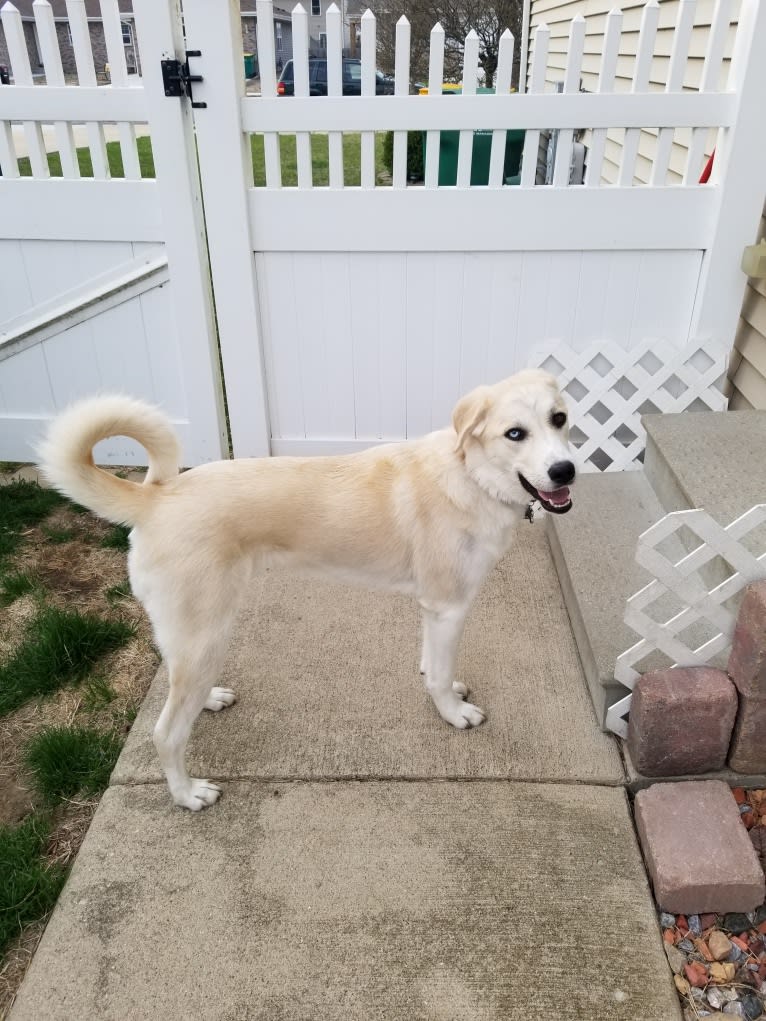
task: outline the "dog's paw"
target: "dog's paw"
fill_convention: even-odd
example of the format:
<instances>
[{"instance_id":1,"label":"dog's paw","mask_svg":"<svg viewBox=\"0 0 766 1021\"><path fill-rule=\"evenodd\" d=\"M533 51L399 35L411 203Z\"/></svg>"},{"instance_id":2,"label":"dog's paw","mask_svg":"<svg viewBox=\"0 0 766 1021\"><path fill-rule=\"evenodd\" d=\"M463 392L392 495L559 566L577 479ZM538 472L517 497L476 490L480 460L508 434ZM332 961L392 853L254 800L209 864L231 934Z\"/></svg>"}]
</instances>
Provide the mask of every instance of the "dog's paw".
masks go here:
<instances>
[{"instance_id":1,"label":"dog's paw","mask_svg":"<svg viewBox=\"0 0 766 1021\"><path fill-rule=\"evenodd\" d=\"M231 689L219 687L213 687L205 704L204 708L213 712L217 712L233 704L236 700L235 692Z\"/></svg>"},{"instance_id":2,"label":"dog's paw","mask_svg":"<svg viewBox=\"0 0 766 1021\"><path fill-rule=\"evenodd\" d=\"M461 682L454 681L452 685L453 691L463 699L467 696L468 692L467 686Z\"/></svg>"},{"instance_id":3,"label":"dog's paw","mask_svg":"<svg viewBox=\"0 0 766 1021\"><path fill-rule=\"evenodd\" d=\"M484 713L476 706L468 702L462 701L456 694L445 704L438 706L441 716L449 723L458 729L466 729L479 726L485 719Z\"/></svg>"},{"instance_id":4,"label":"dog's paw","mask_svg":"<svg viewBox=\"0 0 766 1021\"><path fill-rule=\"evenodd\" d=\"M216 803L221 793L221 788L208 780L191 778L188 788L174 795L174 801L176 805L197 812Z\"/></svg>"}]
</instances>

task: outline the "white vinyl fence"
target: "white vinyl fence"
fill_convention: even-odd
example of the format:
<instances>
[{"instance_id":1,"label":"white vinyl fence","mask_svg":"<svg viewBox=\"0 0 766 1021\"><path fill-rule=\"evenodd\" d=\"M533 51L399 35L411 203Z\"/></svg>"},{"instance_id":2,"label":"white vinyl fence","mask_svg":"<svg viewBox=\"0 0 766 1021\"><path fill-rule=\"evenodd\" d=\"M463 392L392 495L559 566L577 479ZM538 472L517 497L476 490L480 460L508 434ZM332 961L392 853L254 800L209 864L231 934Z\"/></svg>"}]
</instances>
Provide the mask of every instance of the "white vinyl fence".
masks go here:
<instances>
[{"instance_id":1,"label":"white vinyl fence","mask_svg":"<svg viewBox=\"0 0 766 1021\"><path fill-rule=\"evenodd\" d=\"M20 442L68 396L115 384L168 404L186 428L187 462L206 460L221 450L220 388L207 275L209 262L233 451L238 455L348 451L445 425L460 393L534 363L540 351L559 351L562 366L603 345L617 366L617 352L659 352L662 364L685 366L695 352L730 349L744 285L739 263L742 246L753 240L766 176L766 141L760 125L766 63L750 56L766 51L766 9L755 0L742 0L732 72L724 90L716 89L721 52L710 46L702 91L680 92L674 76L665 92L650 92L647 82L659 12L655 1L645 6L632 94L613 94L613 41L621 16L614 14L596 93L579 92L584 24L573 20L562 94L543 92L548 30L537 28L528 93L509 93L514 41L508 32L502 39L495 95L477 94L478 38L465 39L463 93L441 95L445 37L439 25L432 31L428 96L411 94L407 19L397 25L395 95L375 95L376 21L368 11L362 19L361 96L341 95L341 14L334 4L327 10L328 96L309 95L308 16L299 4L293 12L295 96L278 97L272 32L258 32L261 96L245 96L239 11L227 0L183 0L183 37L178 0L134 0L144 79L136 89L118 75L109 90L89 84L32 86L24 77L24 55L12 53L16 85L0 89L0 237L16 248L0 251L0 271L35 239L57 266L54 244L128 243L140 246L113 259L130 279L143 271L137 260L168 264L142 279L152 287L128 301L142 303L159 291L168 322L164 336L143 312L134 316L136 328L112 330L101 314L91 317L87 344L65 346L74 328L31 334L22 320L0 343L0 416L18 424L0 456L22 456ZM32 161L33 179L13 179L10 122L23 122L34 151L40 122L57 124L58 148L66 155L68 125L87 122L91 150L103 123L120 122L122 150L131 150L130 124L149 123L157 180L73 179L47 179L40 154ZM700 140L710 128L717 132L716 178L698 186L698 146L690 146L690 166L682 186L667 185L667 156L675 131L690 131ZM193 55L195 110L186 98L165 97L159 60L184 56L183 41ZM647 126L661 131L650 185L632 184L638 132ZM615 128L625 132L619 185L600 185L604 133ZM507 129L524 133L520 184L507 183L504 152ZM471 184L474 132L491 141L487 184ZM407 136L425 134L425 180L408 179ZM570 179L572 145L585 129L592 140L583 184ZM452 133L459 144L454 185L439 184L439 152ZM386 132L394 132L391 178L379 176L376 153ZM717 0L716 39L731 22L732 3ZM296 151L297 180L283 179L283 149ZM674 66L684 62L689 33L681 31L672 49ZM259 25L272 21L271 0L257 0ZM320 178L313 149L327 151L327 178ZM626 401L624 374L613 373L609 386ZM547 149L552 157L548 184L538 170ZM356 152L358 177L348 175L346 151ZM106 351L108 342L122 351L121 366ZM35 323L38 301L19 313ZM626 423L617 416L606 446ZM101 0L114 20L117 0ZM127 367L144 358L141 378ZM71 18L83 0L67 0ZM26 392L29 379L46 383Z\"/></svg>"},{"instance_id":2,"label":"white vinyl fence","mask_svg":"<svg viewBox=\"0 0 766 1021\"><path fill-rule=\"evenodd\" d=\"M33 82L20 13L10 1L0 6L14 84L0 89L0 460L33 460L33 445L51 416L72 400L101 391L127 392L162 404L177 425L189 464L227 455L227 444L191 113L187 103L165 100L160 77L160 57L180 48L182 41L177 5L153 0L134 0L139 42L146 57L143 82L127 74L117 0L100 0L111 72L111 86L98 88L84 1L66 0L79 84L65 84L51 5L45 0L35 0L33 10L47 84ZM100 460L121 464L146 462L142 449L123 439L99 445ZM142 177L136 130L149 124L155 178ZM110 176L104 132L116 136L124 177ZM88 147L93 176L81 176L75 146ZM60 153L62 177L51 176L46 156L46 135L49 149ZM28 154L32 176L20 176L16 147Z\"/></svg>"},{"instance_id":3,"label":"white vinyl fence","mask_svg":"<svg viewBox=\"0 0 766 1021\"><path fill-rule=\"evenodd\" d=\"M569 347L574 355L598 344L630 351L649 345L673 359L708 342L730 348L744 284L739 265L742 244L753 239L766 171L759 94L766 85L764 64L748 57L766 43L766 17L763 8L744 0L736 56L726 91L649 93L646 83L657 20L657 3L647 4L639 45L633 94L613 95L613 60L607 51L597 94L579 93L584 23L573 20L563 94L542 93L548 33L543 25L537 32L528 94L509 94L514 41L508 32L502 39L495 95L476 94L478 43L472 32L465 41L463 95L441 95L444 36L438 24L431 34L429 95L410 95L409 26L403 17L397 27L395 96L375 95L375 18L368 12L361 21L362 96L341 96L341 16L334 6L328 10L328 96L309 96L306 13L299 5L294 12L295 97L278 97L270 33L260 33L261 97L240 96L237 127L224 127L216 111L231 104L212 70L239 48L235 30L210 0L184 0L189 43L203 46L202 72L212 69L195 93L209 104L197 114L198 137L211 158L202 168L204 193L223 197L231 178L228 163L211 157L232 131L263 144L265 180L255 187L247 158L245 196L226 195L228 231L210 251L217 296L246 249L253 252L272 452L298 454L353 450L381 440L416 435L446 423L457 396L481 382L497 379L533 362L540 348ZM660 127L666 141L679 130L718 130L717 181L701 187L694 167L681 187L666 185L667 144L659 146L652 186L632 186L637 133L645 126ZM620 186L600 186L599 145L590 152L584 185L569 183L573 133L587 127L598 135L615 126L626 131ZM441 131L460 132L456 186L438 185L438 153ZM520 185L504 184L503 149L508 127L525 131ZM471 186L472 142L476 128L492 132L488 184ZM425 182L419 186L407 181L406 133L425 132ZM395 132L392 181L378 178L374 162L375 132ZM319 135L328 140L329 187L313 181L310 148ZM557 136L551 184L540 184L537 170L542 131ZM279 151L285 135L295 136L298 182L282 181ZM251 397L249 376L227 377L229 407L246 406ZM360 147L360 180L344 178L342 144ZM712 48L704 86L717 80L721 53ZM733 6L723 0L715 8L719 34L728 23ZM248 452L252 435L234 431L234 450ZM682 61L689 34L679 34L674 60ZM271 17L270 0L258 0L259 22ZM229 292L223 303L231 309L237 299Z\"/></svg>"}]
</instances>

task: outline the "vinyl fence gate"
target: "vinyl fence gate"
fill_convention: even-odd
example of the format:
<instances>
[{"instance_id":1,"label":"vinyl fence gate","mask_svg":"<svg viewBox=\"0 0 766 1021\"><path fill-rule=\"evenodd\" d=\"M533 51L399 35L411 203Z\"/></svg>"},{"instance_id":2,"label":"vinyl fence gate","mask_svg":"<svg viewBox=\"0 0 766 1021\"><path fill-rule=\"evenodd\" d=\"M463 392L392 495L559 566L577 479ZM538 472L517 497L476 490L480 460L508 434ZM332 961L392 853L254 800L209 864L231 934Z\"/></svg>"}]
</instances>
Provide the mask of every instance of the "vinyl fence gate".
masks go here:
<instances>
[{"instance_id":1,"label":"vinyl fence gate","mask_svg":"<svg viewBox=\"0 0 766 1021\"><path fill-rule=\"evenodd\" d=\"M361 20L361 96L341 95L342 15L334 5L327 10L328 96L308 96L308 13L298 5L292 14L296 96L277 96L271 1L257 0L260 96L245 95L239 5L231 0L170 0L133 0L143 78L126 75L117 0L100 0L113 80L108 88L96 82L83 0L66 0L79 84L65 84L54 17L46 0L35 0L34 11L47 84L33 82L19 12L8 2L1 10L15 84L0 89L0 458L25 460L44 422L69 399L101 389L120 389L165 405L180 428L189 465L228 454L228 437L235 455L343 453L443 426L459 394L530 364L552 364L567 377L567 393L579 407L595 385L602 397L581 418L581 442L593 428L604 467L623 467L609 443L641 405L681 408L702 400L720 376L734 335L744 284L738 262L758 223L766 166L761 107L766 85L766 5L742 0L735 29L731 0L717 0L699 89L683 89L683 78L694 20L694 0L680 0L665 90L650 86L661 6L651 1L643 10L631 91L614 92L622 15L608 15L597 90L579 91L586 22L573 19L562 92L544 90L549 29L537 27L526 94L510 93L514 41L508 32L502 38L495 95L477 94L478 37L465 39L462 95L442 95L445 38L438 24L431 34L428 96L411 94L409 24L401 18L396 31L395 95L375 95L376 23L369 11ZM443 131L460 132L455 186L439 185L439 146ZM519 182L506 184L502 157L507 128L525 131ZM487 185L470 185L474 131L492 132ZM425 181L408 181L406 137L415 131L425 137ZM535 179L541 132L554 132L556 145L551 184ZM605 147L617 131L622 141L619 181L607 186L600 176ZM142 463L143 453L122 439L102 445L98 457L114 463ZM103 130L115 124L126 176L109 177ZM580 131L589 144L584 182L570 184L570 157ZM63 176L50 177L43 150L42 124L52 124ZM643 131L654 139L650 179L640 184L634 172ZM149 130L156 177L143 177L137 154L136 132ZM376 174L376 146L393 131L393 171L388 181ZM162 61L194 75L193 102L163 74ZM75 154L77 131L86 130L94 177L83 177ZM673 144L689 150L684 181L673 184L668 169ZM295 147L298 181L282 180L281 146ZM710 140L717 147L712 180L697 184ZM24 137L32 176L19 176L14 145ZM344 151L358 154L359 180L345 180ZM326 150L327 181L315 179L312 153ZM735 39L727 81L721 86L724 53Z\"/></svg>"}]
</instances>

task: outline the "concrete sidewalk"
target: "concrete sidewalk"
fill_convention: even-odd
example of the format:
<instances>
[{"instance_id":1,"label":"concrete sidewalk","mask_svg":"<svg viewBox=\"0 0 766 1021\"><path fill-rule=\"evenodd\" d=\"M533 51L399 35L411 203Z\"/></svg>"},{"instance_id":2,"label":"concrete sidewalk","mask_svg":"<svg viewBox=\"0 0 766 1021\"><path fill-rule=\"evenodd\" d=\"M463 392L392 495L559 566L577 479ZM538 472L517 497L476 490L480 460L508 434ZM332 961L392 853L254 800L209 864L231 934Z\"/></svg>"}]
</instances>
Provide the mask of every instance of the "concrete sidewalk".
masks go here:
<instances>
[{"instance_id":1,"label":"concrete sidewalk","mask_svg":"<svg viewBox=\"0 0 766 1021\"><path fill-rule=\"evenodd\" d=\"M462 734L443 725L429 704L418 676L418 621L411 603L271 572L254 588L222 682L237 688L239 703L219 715L205 714L196 727L189 755L195 773L224 780L220 804L196 816L173 808L158 771L149 736L163 697L162 671L143 707L10 1015L11 1019L262 1019L266 1021L470 1021L532 1018L547 1021L678 1021L680 1015L623 787L624 772L615 744L596 727L543 529L521 527L518 544L492 577L470 620L459 673L489 718L478 730Z\"/></svg>"}]
</instances>

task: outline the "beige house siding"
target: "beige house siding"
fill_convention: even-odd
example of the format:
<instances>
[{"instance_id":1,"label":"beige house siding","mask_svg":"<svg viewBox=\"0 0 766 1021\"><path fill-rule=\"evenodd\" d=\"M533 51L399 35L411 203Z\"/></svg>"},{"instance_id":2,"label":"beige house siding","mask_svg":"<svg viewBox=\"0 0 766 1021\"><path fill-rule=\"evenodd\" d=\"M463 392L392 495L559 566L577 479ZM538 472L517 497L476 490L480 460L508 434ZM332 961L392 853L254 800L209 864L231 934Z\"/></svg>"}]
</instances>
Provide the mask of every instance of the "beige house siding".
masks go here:
<instances>
[{"instance_id":1,"label":"beige house siding","mask_svg":"<svg viewBox=\"0 0 766 1021\"><path fill-rule=\"evenodd\" d=\"M564 77L570 23L575 16L581 15L587 20L581 86L588 92L596 88L608 11L616 7L623 11L621 43L616 72L615 91L629 91L644 3L628 0L531 0L528 71L534 58L534 28L544 22L550 28L550 42L546 73L547 87L551 89ZM766 408L766 281L749 280L746 288L730 371L732 386L731 408ZM665 86L669 67L674 27L678 11L678 0L660 0L659 25L650 77L650 89L661 91ZM701 79L705 52L715 0L698 0L684 79L684 89L698 89ZM639 185L648 183L657 137L657 131L647 127L641 133L634 183ZM604 184L615 184L619 172L623 130L608 132L601 178ZM686 169L690 131L679 129L675 133L667 179L668 184L680 182ZM726 87L735 33L733 24L727 38L719 86ZM705 162L715 146L715 133L711 131L706 146ZM766 237L766 208L757 237ZM697 179L704 167L704 162L692 172ZM584 143L589 144L589 133L585 124ZM738 0L734 4L735 21L740 7Z\"/></svg>"},{"instance_id":2,"label":"beige house siding","mask_svg":"<svg viewBox=\"0 0 766 1021\"><path fill-rule=\"evenodd\" d=\"M730 370L733 390L730 406L734 408L751 408L766 409L766 280L750 279L746 287ZM760 222L758 239L766 238L766 206Z\"/></svg>"}]
</instances>

